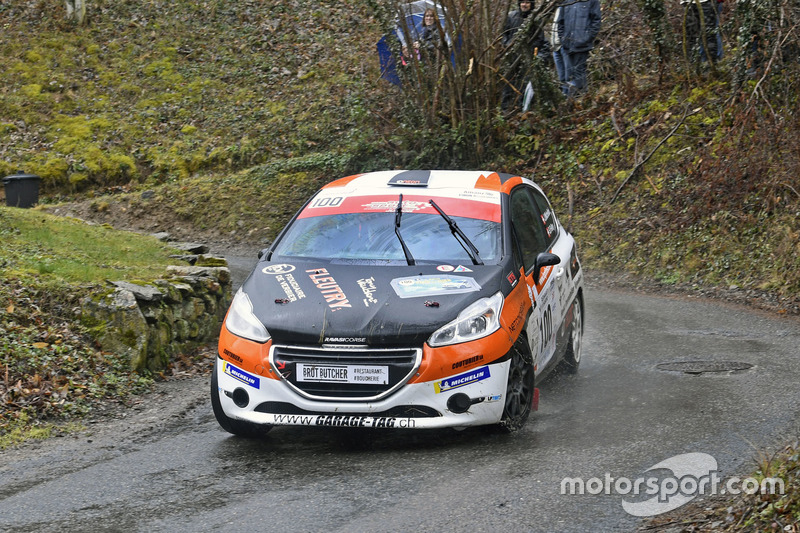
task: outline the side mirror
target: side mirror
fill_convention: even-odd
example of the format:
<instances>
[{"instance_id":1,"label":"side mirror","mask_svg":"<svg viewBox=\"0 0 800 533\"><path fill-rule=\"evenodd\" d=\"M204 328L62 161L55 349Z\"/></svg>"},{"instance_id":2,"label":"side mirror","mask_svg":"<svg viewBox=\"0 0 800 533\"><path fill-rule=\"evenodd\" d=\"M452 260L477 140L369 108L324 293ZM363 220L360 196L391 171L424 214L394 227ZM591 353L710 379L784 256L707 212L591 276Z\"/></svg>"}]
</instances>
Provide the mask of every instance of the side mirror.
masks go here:
<instances>
[{"instance_id":1,"label":"side mirror","mask_svg":"<svg viewBox=\"0 0 800 533\"><path fill-rule=\"evenodd\" d=\"M547 266L553 266L557 265L561 262L560 257L556 255L551 253L539 253L536 259L534 267L533 276L534 282L538 284L540 272L541 268Z\"/></svg>"},{"instance_id":2,"label":"side mirror","mask_svg":"<svg viewBox=\"0 0 800 533\"><path fill-rule=\"evenodd\" d=\"M257 255L258 259L260 259L270 250L267 248L260 250Z\"/></svg>"}]
</instances>

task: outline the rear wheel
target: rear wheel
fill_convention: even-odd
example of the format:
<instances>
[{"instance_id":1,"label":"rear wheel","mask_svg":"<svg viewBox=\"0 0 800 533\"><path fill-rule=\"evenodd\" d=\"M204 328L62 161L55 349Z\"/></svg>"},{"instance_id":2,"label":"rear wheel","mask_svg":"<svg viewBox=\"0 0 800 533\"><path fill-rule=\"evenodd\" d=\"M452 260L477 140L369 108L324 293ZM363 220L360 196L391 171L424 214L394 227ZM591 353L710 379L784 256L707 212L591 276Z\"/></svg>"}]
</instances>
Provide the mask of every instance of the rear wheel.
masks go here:
<instances>
[{"instance_id":1,"label":"rear wheel","mask_svg":"<svg viewBox=\"0 0 800 533\"><path fill-rule=\"evenodd\" d=\"M534 376L533 359L525 337L521 335L512 348L503 415L498 425L499 430L509 433L519 430L524 426L531 412L534 393Z\"/></svg>"},{"instance_id":2,"label":"rear wheel","mask_svg":"<svg viewBox=\"0 0 800 533\"><path fill-rule=\"evenodd\" d=\"M220 402L217 372L217 364L212 371L211 384L211 397L212 409L216 419L219 424L225 431L241 437L252 438L260 437L267 433L273 426L256 424L246 421L234 419L227 416L223 410Z\"/></svg>"},{"instance_id":3,"label":"rear wheel","mask_svg":"<svg viewBox=\"0 0 800 533\"><path fill-rule=\"evenodd\" d=\"M570 331L570 336L569 343L566 350L563 361L563 367L569 373L576 373L580 364L582 353L583 319L582 314L582 301L580 296L573 302L573 322Z\"/></svg>"}]
</instances>

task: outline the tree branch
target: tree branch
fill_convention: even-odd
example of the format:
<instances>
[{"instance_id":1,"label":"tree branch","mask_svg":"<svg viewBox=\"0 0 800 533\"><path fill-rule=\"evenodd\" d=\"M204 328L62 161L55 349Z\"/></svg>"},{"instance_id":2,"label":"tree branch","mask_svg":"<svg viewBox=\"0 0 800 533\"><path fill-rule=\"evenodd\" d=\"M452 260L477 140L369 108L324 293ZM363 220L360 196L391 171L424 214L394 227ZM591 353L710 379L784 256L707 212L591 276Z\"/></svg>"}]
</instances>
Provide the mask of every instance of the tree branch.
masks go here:
<instances>
[{"instance_id":1,"label":"tree branch","mask_svg":"<svg viewBox=\"0 0 800 533\"><path fill-rule=\"evenodd\" d=\"M699 108L689 113L689 109L688 106L685 110L683 115L678 123L670 132L670 133L659 142L648 155L637 163L630 172L626 179L620 185L611 199L609 203L613 203L616 199L621 191L628 182L643 166L666 141L673 136L678 129L688 117L693 115L699 112Z\"/></svg>"}]
</instances>

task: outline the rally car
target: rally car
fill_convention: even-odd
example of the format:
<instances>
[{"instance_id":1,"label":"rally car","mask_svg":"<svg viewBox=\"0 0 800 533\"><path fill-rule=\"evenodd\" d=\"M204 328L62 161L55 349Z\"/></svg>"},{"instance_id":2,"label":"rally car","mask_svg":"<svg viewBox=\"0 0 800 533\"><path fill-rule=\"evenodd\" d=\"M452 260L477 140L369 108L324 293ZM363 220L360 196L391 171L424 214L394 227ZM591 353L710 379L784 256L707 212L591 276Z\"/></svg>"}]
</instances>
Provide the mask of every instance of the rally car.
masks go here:
<instances>
[{"instance_id":1,"label":"rally car","mask_svg":"<svg viewBox=\"0 0 800 533\"><path fill-rule=\"evenodd\" d=\"M533 181L514 175L475 171L379 171L342 178L323 187L300 210L269 247L259 254L259 262L235 295L221 329L218 354L211 380L212 410L223 429L241 436L257 436L275 426L327 426L412 429L493 425L508 432L522 428L539 399L535 381L558 365L573 373L580 363L584 313L582 272L573 237L561 225L544 193Z\"/></svg>"}]
</instances>

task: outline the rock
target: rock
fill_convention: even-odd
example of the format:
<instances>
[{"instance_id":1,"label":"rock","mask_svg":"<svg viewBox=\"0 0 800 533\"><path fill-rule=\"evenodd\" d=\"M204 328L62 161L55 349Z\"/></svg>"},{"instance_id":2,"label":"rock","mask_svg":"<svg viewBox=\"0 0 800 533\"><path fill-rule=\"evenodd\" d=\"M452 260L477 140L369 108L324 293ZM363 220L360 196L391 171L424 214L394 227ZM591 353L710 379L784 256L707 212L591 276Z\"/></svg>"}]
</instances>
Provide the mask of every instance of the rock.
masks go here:
<instances>
[{"instance_id":1,"label":"rock","mask_svg":"<svg viewBox=\"0 0 800 533\"><path fill-rule=\"evenodd\" d=\"M171 244L172 247L188 252L192 254L206 254L209 250L208 246L204 244L187 242L176 242Z\"/></svg>"},{"instance_id":2,"label":"rock","mask_svg":"<svg viewBox=\"0 0 800 533\"><path fill-rule=\"evenodd\" d=\"M200 254L202 255L197 256L196 264L196 266L211 267L227 267L228 265L227 260L223 257L214 256L205 254Z\"/></svg>"},{"instance_id":3,"label":"rock","mask_svg":"<svg viewBox=\"0 0 800 533\"><path fill-rule=\"evenodd\" d=\"M167 272L174 276L179 277L193 276L198 277L212 277L217 278L220 282L227 283L230 279L230 270L226 267L213 267L185 266L171 265L167 267Z\"/></svg>"},{"instance_id":4,"label":"rock","mask_svg":"<svg viewBox=\"0 0 800 533\"><path fill-rule=\"evenodd\" d=\"M172 235L168 232L162 231L163 232L157 232L150 235L154 237L161 241L169 241Z\"/></svg>"},{"instance_id":5,"label":"rock","mask_svg":"<svg viewBox=\"0 0 800 533\"><path fill-rule=\"evenodd\" d=\"M119 288L124 289L132 293L137 300L152 301L160 301L164 295L159 289L151 285L139 285L124 281L110 281L111 284Z\"/></svg>"},{"instance_id":6,"label":"rock","mask_svg":"<svg viewBox=\"0 0 800 533\"><path fill-rule=\"evenodd\" d=\"M185 262L193 266L197 261L199 256L192 254L187 254L185 255L170 255L169 257L173 259L177 259Z\"/></svg>"},{"instance_id":7,"label":"rock","mask_svg":"<svg viewBox=\"0 0 800 533\"><path fill-rule=\"evenodd\" d=\"M132 368L141 369L145 367L147 359L148 329L147 322L137 304L136 298L132 292L118 287L112 292L98 299L86 298L83 303L84 313L92 317L93 322L100 322L96 337L103 350L124 354L130 358Z\"/></svg>"},{"instance_id":8,"label":"rock","mask_svg":"<svg viewBox=\"0 0 800 533\"><path fill-rule=\"evenodd\" d=\"M155 196L155 191L151 190L146 190L141 193L141 198L145 200L154 198Z\"/></svg>"}]
</instances>

